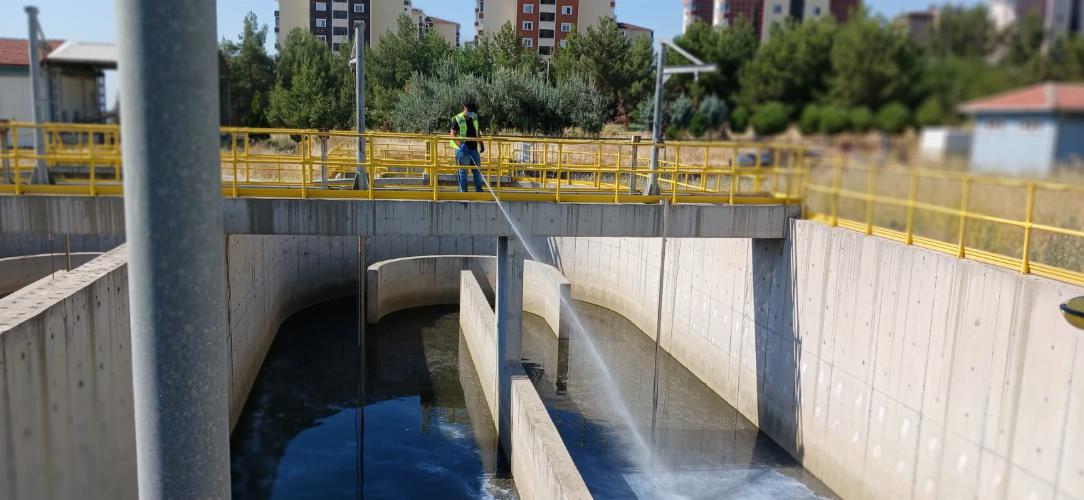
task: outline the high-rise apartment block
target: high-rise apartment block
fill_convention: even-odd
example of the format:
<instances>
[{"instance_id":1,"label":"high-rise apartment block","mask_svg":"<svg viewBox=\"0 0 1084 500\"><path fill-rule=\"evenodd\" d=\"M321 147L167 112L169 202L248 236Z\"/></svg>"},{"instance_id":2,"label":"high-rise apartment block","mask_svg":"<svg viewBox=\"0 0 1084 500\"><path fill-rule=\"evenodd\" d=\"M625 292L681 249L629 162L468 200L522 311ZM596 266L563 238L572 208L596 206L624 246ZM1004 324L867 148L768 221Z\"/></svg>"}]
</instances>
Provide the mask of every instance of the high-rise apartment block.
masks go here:
<instances>
[{"instance_id":1,"label":"high-rise apartment block","mask_svg":"<svg viewBox=\"0 0 1084 500\"><path fill-rule=\"evenodd\" d=\"M1071 33L1081 33L1084 29L1084 0L1018 0L1016 5L1017 19L1022 19L1028 16L1036 16L1041 20L1049 35L1056 36Z\"/></svg>"},{"instance_id":2,"label":"high-rise apartment block","mask_svg":"<svg viewBox=\"0 0 1084 500\"><path fill-rule=\"evenodd\" d=\"M554 54L565 45L567 37L579 27L587 27L595 24L605 17L614 18L615 0L477 0L475 12L475 22L476 32L479 36L498 32L507 22L512 24L524 47L538 50L541 55L546 56Z\"/></svg>"},{"instance_id":3,"label":"high-rise apartment block","mask_svg":"<svg viewBox=\"0 0 1084 500\"><path fill-rule=\"evenodd\" d=\"M861 5L860 0L684 0L685 11L684 18L686 27L697 21L716 26L728 26L740 19L745 19L753 25L761 39L766 39L771 33L774 26L784 23L787 19L806 20L831 15L839 22L845 22L853 11Z\"/></svg>"},{"instance_id":4,"label":"high-rise apartment block","mask_svg":"<svg viewBox=\"0 0 1084 500\"><path fill-rule=\"evenodd\" d=\"M364 23L365 28L363 37L368 45L376 44L384 34L397 30L399 16L407 16L418 28L421 34L433 29L450 43L459 45L459 24L425 15L420 9L414 9L411 0L278 0L279 9L275 11L275 30L277 43L281 45L290 31L300 28L310 32L326 43L334 51L338 51L342 45L348 42L356 24Z\"/></svg>"}]
</instances>

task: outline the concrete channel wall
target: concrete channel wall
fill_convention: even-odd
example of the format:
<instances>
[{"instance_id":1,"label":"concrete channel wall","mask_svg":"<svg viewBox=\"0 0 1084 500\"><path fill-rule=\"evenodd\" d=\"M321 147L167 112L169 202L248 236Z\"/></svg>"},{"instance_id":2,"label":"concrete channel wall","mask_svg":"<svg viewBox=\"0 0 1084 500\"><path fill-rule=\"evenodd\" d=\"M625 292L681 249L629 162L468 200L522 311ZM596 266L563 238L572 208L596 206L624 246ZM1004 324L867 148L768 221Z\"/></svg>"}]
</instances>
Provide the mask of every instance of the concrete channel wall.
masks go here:
<instances>
[{"instance_id":1,"label":"concrete channel wall","mask_svg":"<svg viewBox=\"0 0 1084 500\"><path fill-rule=\"evenodd\" d=\"M123 246L49 281L38 283L30 293L16 293L0 301L0 498L27 499L81 498L124 499L137 498L126 256ZM228 286L230 387L230 425L236 421L280 323L294 312L310 305L356 293L360 255L357 238L234 236L228 238Z\"/></svg>"},{"instance_id":2,"label":"concrete channel wall","mask_svg":"<svg viewBox=\"0 0 1084 500\"><path fill-rule=\"evenodd\" d=\"M511 386L512 448L510 457L513 475L519 495L526 500L573 499L590 499L590 494L564 443L531 381L521 372L514 374ZM472 271L461 271L460 322L464 337L482 385L484 394L492 416L500 415L497 406L498 398L496 319L492 306Z\"/></svg>"},{"instance_id":3,"label":"concrete channel wall","mask_svg":"<svg viewBox=\"0 0 1084 500\"><path fill-rule=\"evenodd\" d=\"M661 345L844 498L1084 498L1084 335L1065 324L1056 309L1061 301L1084 294L1084 289L806 221L793 221L789 240L671 240L663 299ZM660 249L658 239L555 238L550 241L550 256L573 283L573 297L620 312L651 336L655 333Z\"/></svg>"},{"instance_id":4,"label":"concrete channel wall","mask_svg":"<svg viewBox=\"0 0 1084 500\"><path fill-rule=\"evenodd\" d=\"M100 253L40 254L0 258L0 296L4 296L36 281L59 271L64 271L70 263L73 269L86 263L102 254Z\"/></svg>"},{"instance_id":5,"label":"concrete channel wall","mask_svg":"<svg viewBox=\"0 0 1084 500\"><path fill-rule=\"evenodd\" d=\"M495 284L495 257L463 255L436 255L393 259L376 263L368 267L366 280L367 322L371 324L379 322L384 316L397 311L424 306L460 304L461 297L461 271L470 271L477 279L485 297L492 298ZM542 317L556 334L567 337L567 315L562 315L562 298L567 302L571 297L571 284L554 266L526 260L524 270L523 309L527 312Z\"/></svg>"}]
</instances>

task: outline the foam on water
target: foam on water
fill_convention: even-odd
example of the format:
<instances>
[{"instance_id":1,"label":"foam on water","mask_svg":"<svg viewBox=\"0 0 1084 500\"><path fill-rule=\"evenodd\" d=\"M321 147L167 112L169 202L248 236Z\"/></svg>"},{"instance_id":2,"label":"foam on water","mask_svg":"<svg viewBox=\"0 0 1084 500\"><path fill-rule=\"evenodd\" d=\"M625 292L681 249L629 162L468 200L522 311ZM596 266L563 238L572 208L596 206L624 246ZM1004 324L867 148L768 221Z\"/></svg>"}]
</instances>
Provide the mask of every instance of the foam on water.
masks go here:
<instances>
[{"instance_id":1,"label":"foam on water","mask_svg":"<svg viewBox=\"0 0 1084 500\"><path fill-rule=\"evenodd\" d=\"M782 498L800 500L813 500L822 498L796 479L787 476L771 468L738 468L672 472L660 471L634 472L626 473L623 477L638 498L677 499L714 499L773 500Z\"/></svg>"}]
</instances>

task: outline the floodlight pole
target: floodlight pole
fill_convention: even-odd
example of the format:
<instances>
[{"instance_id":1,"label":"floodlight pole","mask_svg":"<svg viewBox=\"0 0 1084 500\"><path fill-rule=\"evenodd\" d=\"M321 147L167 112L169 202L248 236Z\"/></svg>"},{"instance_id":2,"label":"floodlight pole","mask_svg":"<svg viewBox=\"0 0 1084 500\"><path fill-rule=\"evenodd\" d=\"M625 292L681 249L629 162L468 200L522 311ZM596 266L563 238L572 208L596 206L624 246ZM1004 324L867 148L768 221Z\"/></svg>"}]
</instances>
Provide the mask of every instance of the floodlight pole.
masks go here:
<instances>
[{"instance_id":1,"label":"floodlight pole","mask_svg":"<svg viewBox=\"0 0 1084 500\"><path fill-rule=\"evenodd\" d=\"M51 182L45 159L45 132L43 125L49 110L43 108L42 104L48 92L43 92L44 77L41 66L42 57L40 51L42 41L40 36L41 30L38 20L38 8L34 6L25 6L25 12L27 13L29 38L28 44L31 94L32 104L32 120L35 125L33 132L33 137L36 160L34 169L31 178L31 184L47 184Z\"/></svg>"},{"instance_id":2,"label":"floodlight pole","mask_svg":"<svg viewBox=\"0 0 1084 500\"><path fill-rule=\"evenodd\" d=\"M670 75L682 73L692 73L697 78L701 72L716 72L717 66L713 64L706 64L695 56L682 49L672 42L661 41L657 58L657 65L656 82L652 128L652 143L650 172L644 194L650 196L655 196L659 194L658 178L660 145L663 141L663 132L664 84ZM666 58L667 48L671 48L687 59L694 63L690 66L666 67Z\"/></svg>"}]
</instances>

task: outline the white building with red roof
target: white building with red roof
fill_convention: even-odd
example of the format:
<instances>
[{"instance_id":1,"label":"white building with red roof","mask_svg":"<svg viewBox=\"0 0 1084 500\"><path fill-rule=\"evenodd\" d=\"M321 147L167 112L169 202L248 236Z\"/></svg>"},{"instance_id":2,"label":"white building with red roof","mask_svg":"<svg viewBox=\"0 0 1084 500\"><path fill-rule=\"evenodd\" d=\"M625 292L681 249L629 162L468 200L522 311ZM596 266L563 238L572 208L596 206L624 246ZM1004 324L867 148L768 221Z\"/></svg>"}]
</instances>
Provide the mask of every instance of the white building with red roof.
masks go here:
<instances>
[{"instance_id":1,"label":"white building with red roof","mask_svg":"<svg viewBox=\"0 0 1084 500\"><path fill-rule=\"evenodd\" d=\"M47 94L43 99L47 101L45 121L85 123L99 122L106 118L104 71L115 69L117 65L117 50L115 44L109 44L56 40L45 43L41 53ZM27 39L0 38L0 120L27 122L32 121L32 103L30 77L29 45Z\"/></svg>"},{"instance_id":2,"label":"white building with red roof","mask_svg":"<svg viewBox=\"0 0 1084 500\"><path fill-rule=\"evenodd\" d=\"M968 102L961 109L974 118L974 133L970 159L972 169L980 171L1036 175L1046 175L1058 168L1084 168L1084 84L1075 84L1048 82Z\"/></svg>"}]
</instances>

